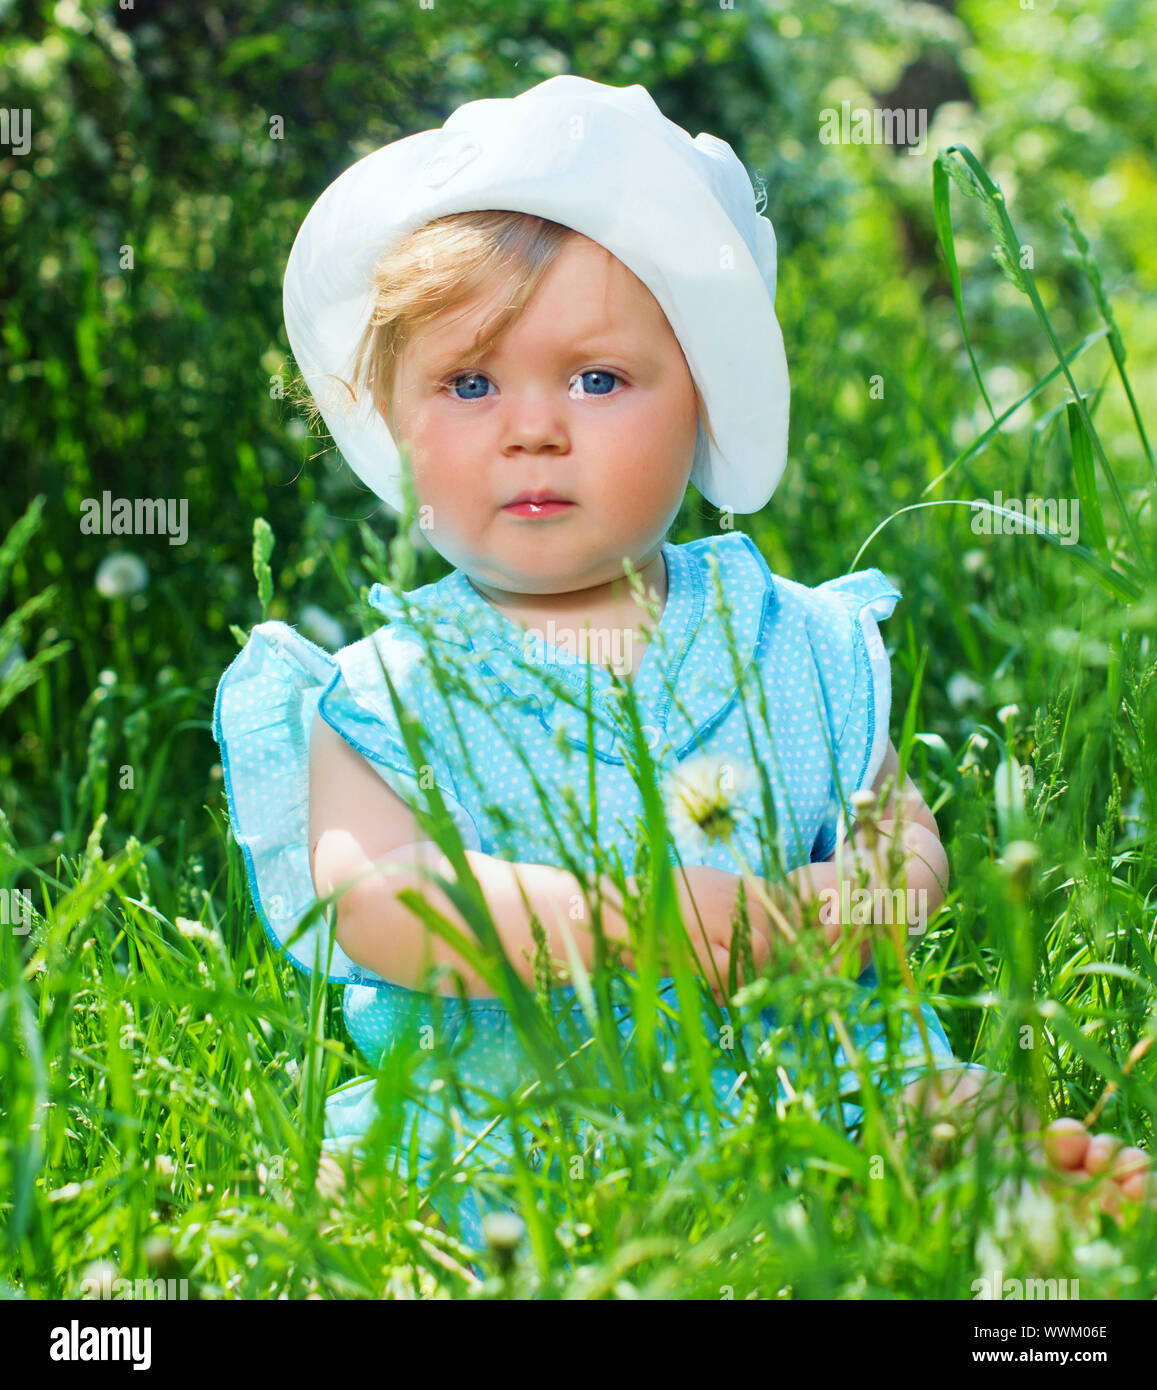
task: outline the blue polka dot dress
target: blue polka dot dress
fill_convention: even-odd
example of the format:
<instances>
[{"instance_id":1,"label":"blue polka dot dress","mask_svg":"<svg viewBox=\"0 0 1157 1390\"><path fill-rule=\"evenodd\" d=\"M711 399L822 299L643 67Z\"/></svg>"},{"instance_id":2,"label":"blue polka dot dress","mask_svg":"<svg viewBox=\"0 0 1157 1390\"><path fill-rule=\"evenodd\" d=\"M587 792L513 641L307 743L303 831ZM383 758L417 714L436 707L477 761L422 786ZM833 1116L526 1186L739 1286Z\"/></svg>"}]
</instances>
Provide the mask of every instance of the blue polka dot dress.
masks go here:
<instances>
[{"instance_id":1,"label":"blue polka dot dress","mask_svg":"<svg viewBox=\"0 0 1157 1390\"><path fill-rule=\"evenodd\" d=\"M498 1093L533 1074L505 1005L497 1000L438 996L393 985L343 955L323 917L298 927L315 900L308 858L308 745L315 709L405 801L426 807L426 787L433 781L466 847L513 861L604 869L616 859L633 873L645 834L630 733L610 652L580 654L504 617L457 570L406 595L376 584L367 597L384 622L373 634L331 655L280 621L261 622L219 682L212 726L221 752L232 833L242 849L257 914L269 938L300 969L345 984L344 1017L357 1048L374 1065L388 1056L406 1061L421 1102L394 1109L399 1150L427 1162L475 1142L498 1172L511 1152L510 1134L469 1103L469 1094ZM748 535L734 531L680 545L664 543L668 597L632 679L645 739L665 787L693 764L733 767L731 835L712 840L689 818L670 815L670 860L768 876L773 853L785 870L827 858L848 834L851 794L872 784L889 744L890 667L876 622L890 615L900 593L874 568L810 587L773 575ZM327 1100L326 1147L356 1146L382 1111L372 1078L340 1086ZM477 1246L483 1209L503 1204L475 1184L456 1207L460 1234ZM742 1101L742 1079L730 1054L713 1067L717 1104L734 1113ZM573 986L553 989L552 1004L579 1042L590 1035ZM951 1049L933 1009L922 1006L934 1065L952 1065ZM855 1046L871 1061L884 1055L883 1022L851 1030ZM417 715L421 758L413 761L391 697L391 683L403 710ZM918 1076L929 1059L912 1016L901 1043ZM629 999L616 995L615 1016L626 1038L634 1024ZM597 851L588 825L591 776L596 790ZM776 823L770 832L759 767L765 771ZM677 1011L673 980L662 980L659 995ZM454 1085L443 1065L448 1053L464 1090ZM752 1025L745 1043L753 1053L761 1036ZM859 981L865 990L875 983L871 968ZM719 1031L704 1014L707 1037Z\"/></svg>"}]
</instances>

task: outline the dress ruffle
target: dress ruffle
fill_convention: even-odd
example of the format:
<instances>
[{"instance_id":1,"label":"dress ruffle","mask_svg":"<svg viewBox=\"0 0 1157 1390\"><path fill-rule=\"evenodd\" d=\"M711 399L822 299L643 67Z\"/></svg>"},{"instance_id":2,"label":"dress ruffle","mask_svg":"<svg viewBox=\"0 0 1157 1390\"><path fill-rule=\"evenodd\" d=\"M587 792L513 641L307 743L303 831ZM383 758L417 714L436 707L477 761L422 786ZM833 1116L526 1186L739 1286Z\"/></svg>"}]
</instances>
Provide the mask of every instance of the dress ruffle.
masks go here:
<instances>
[{"instance_id":1,"label":"dress ruffle","mask_svg":"<svg viewBox=\"0 0 1157 1390\"><path fill-rule=\"evenodd\" d=\"M270 621L258 625L219 683L213 715L213 734L219 744L232 832L243 853L256 912L269 939L300 971L322 973L330 982L395 987L345 956L319 907L309 863L309 737L315 711L365 757L387 784L412 805L425 803L409 753L392 735L358 673L365 654L349 647L335 658L282 622ZM445 784L439 789L468 849L481 844L473 819ZM357 684L349 686L347 672Z\"/></svg>"},{"instance_id":2,"label":"dress ruffle","mask_svg":"<svg viewBox=\"0 0 1157 1390\"><path fill-rule=\"evenodd\" d=\"M815 858L826 859L849 835L856 820L849 810L852 793L872 786L888 748L891 706L890 665L877 623L891 615L901 592L876 568L844 575L815 587L811 603L824 602L830 615L833 600L843 617L839 629L854 658L850 671L838 648L828 645L809 621L809 636L835 745L829 750L833 763L828 807L824 817Z\"/></svg>"}]
</instances>

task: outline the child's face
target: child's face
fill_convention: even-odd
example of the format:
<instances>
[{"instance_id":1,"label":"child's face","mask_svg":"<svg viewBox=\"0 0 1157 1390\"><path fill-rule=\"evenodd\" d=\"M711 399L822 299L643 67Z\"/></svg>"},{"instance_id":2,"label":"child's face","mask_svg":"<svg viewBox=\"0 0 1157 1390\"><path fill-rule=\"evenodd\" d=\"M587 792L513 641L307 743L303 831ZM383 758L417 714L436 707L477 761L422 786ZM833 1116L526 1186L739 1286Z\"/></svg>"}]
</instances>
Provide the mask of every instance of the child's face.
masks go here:
<instances>
[{"instance_id":1,"label":"child's face","mask_svg":"<svg viewBox=\"0 0 1157 1390\"><path fill-rule=\"evenodd\" d=\"M489 285L476 299L432 321L411 342L401 357L387 419L397 441L408 443L426 537L452 564L498 590L525 593L563 593L623 578L622 556L641 566L651 561L680 508L693 463L699 421L692 378L676 336L654 297L636 276L598 244L577 235L566 242L533 296L489 354L480 361L466 355L476 333L504 305L508 283ZM553 492L572 503L550 515L521 516L506 505L527 490Z\"/></svg>"}]
</instances>

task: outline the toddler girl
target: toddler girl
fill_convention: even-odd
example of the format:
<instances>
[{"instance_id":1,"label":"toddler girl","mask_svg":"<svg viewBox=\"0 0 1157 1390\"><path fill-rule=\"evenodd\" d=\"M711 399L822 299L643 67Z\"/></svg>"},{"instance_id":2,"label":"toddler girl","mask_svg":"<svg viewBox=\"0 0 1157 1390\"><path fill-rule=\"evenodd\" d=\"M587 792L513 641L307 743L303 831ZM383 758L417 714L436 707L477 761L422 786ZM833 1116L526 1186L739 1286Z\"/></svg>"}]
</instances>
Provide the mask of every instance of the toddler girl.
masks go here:
<instances>
[{"instance_id":1,"label":"toddler girl","mask_svg":"<svg viewBox=\"0 0 1157 1390\"><path fill-rule=\"evenodd\" d=\"M625 899L648 876L644 759L665 791L679 904L699 970L719 1000L727 992L738 887L747 889L753 967L766 964L782 931L805 950L839 934L838 890L863 857L873 887L884 882L853 823L853 793L892 793L872 834L897 842L909 890L923 890L921 922L941 903L948 870L934 820L910 779L897 791L887 659L877 627L900 595L876 568L810 587L772 575L755 544L729 522L766 504L786 464L787 370L774 307L775 237L730 146L666 121L646 92L562 75L513 99L467 102L444 125L383 147L344 172L310 210L288 259L284 313L297 362L346 461L383 500L403 512L410 477L421 535L453 566L445 578L408 592L377 583L368 594L383 626L332 656L281 622L262 622L221 680L214 717L232 821L264 930L300 969L343 983L348 1032L367 1060L406 1059L422 1103L407 1110L403 1151L415 1129L422 1164L447 1143L488 1147L497 1172L512 1151L510 1134L437 1083L448 1052L465 1087L501 1096L536 1073L496 982L501 953L522 983L542 985L542 935L554 971L550 1004L580 1048L592 1024L574 981L598 963L601 940L634 970ZM327 1102L327 1148L356 1147L379 1114L372 1079L340 1087ZM914 1076L955 1062L937 1015L926 1005L900 1040ZM724 514L721 534L678 546L665 539L690 482ZM645 1010L679 1010L671 973L640 1001L615 990L613 1012L626 1039ZM447 1213L469 1244L481 1243L481 1211L502 1201L478 1184ZM733 1052L719 1051L712 1076L718 1106L736 1114L744 1092ZM461 932L457 944L435 934L397 894L410 887ZM470 925L469 867L499 936L478 941ZM864 1063L884 1056L880 1022L850 1029ZM318 896L336 894L336 940L324 920L298 927ZM457 864L436 846L443 809L466 850ZM638 723L625 711L624 687L633 690Z\"/></svg>"}]
</instances>

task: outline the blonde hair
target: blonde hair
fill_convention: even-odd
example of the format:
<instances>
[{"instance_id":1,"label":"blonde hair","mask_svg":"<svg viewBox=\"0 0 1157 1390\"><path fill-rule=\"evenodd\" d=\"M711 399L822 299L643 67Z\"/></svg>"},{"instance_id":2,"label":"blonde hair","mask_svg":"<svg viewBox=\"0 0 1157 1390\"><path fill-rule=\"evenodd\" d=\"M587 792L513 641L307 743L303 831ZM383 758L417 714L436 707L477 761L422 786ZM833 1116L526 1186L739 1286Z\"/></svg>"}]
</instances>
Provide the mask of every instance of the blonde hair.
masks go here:
<instances>
[{"instance_id":1,"label":"blonde hair","mask_svg":"<svg viewBox=\"0 0 1157 1390\"><path fill-rule=\"evenodd\" d=\"M567 241L579 234L571 228L537 215L501 210L484 210L447 214L419 226L377 260L371 274L374 308L353 354L352 381L330 374L347 391L352 405L358 402L363 391L370 393L375 408L389 404L402 354L424 324L474 298L499 274L511 276L511 292L502 310L477 334L471 353L479 358L491 349L532 297L543 276ZM311 428L320 422L321 414L312 392L303 384L290 394L306 407ZM715 444L704 402L693 380L699 418L710 441Z\"/></svg>"}]
</instances>

